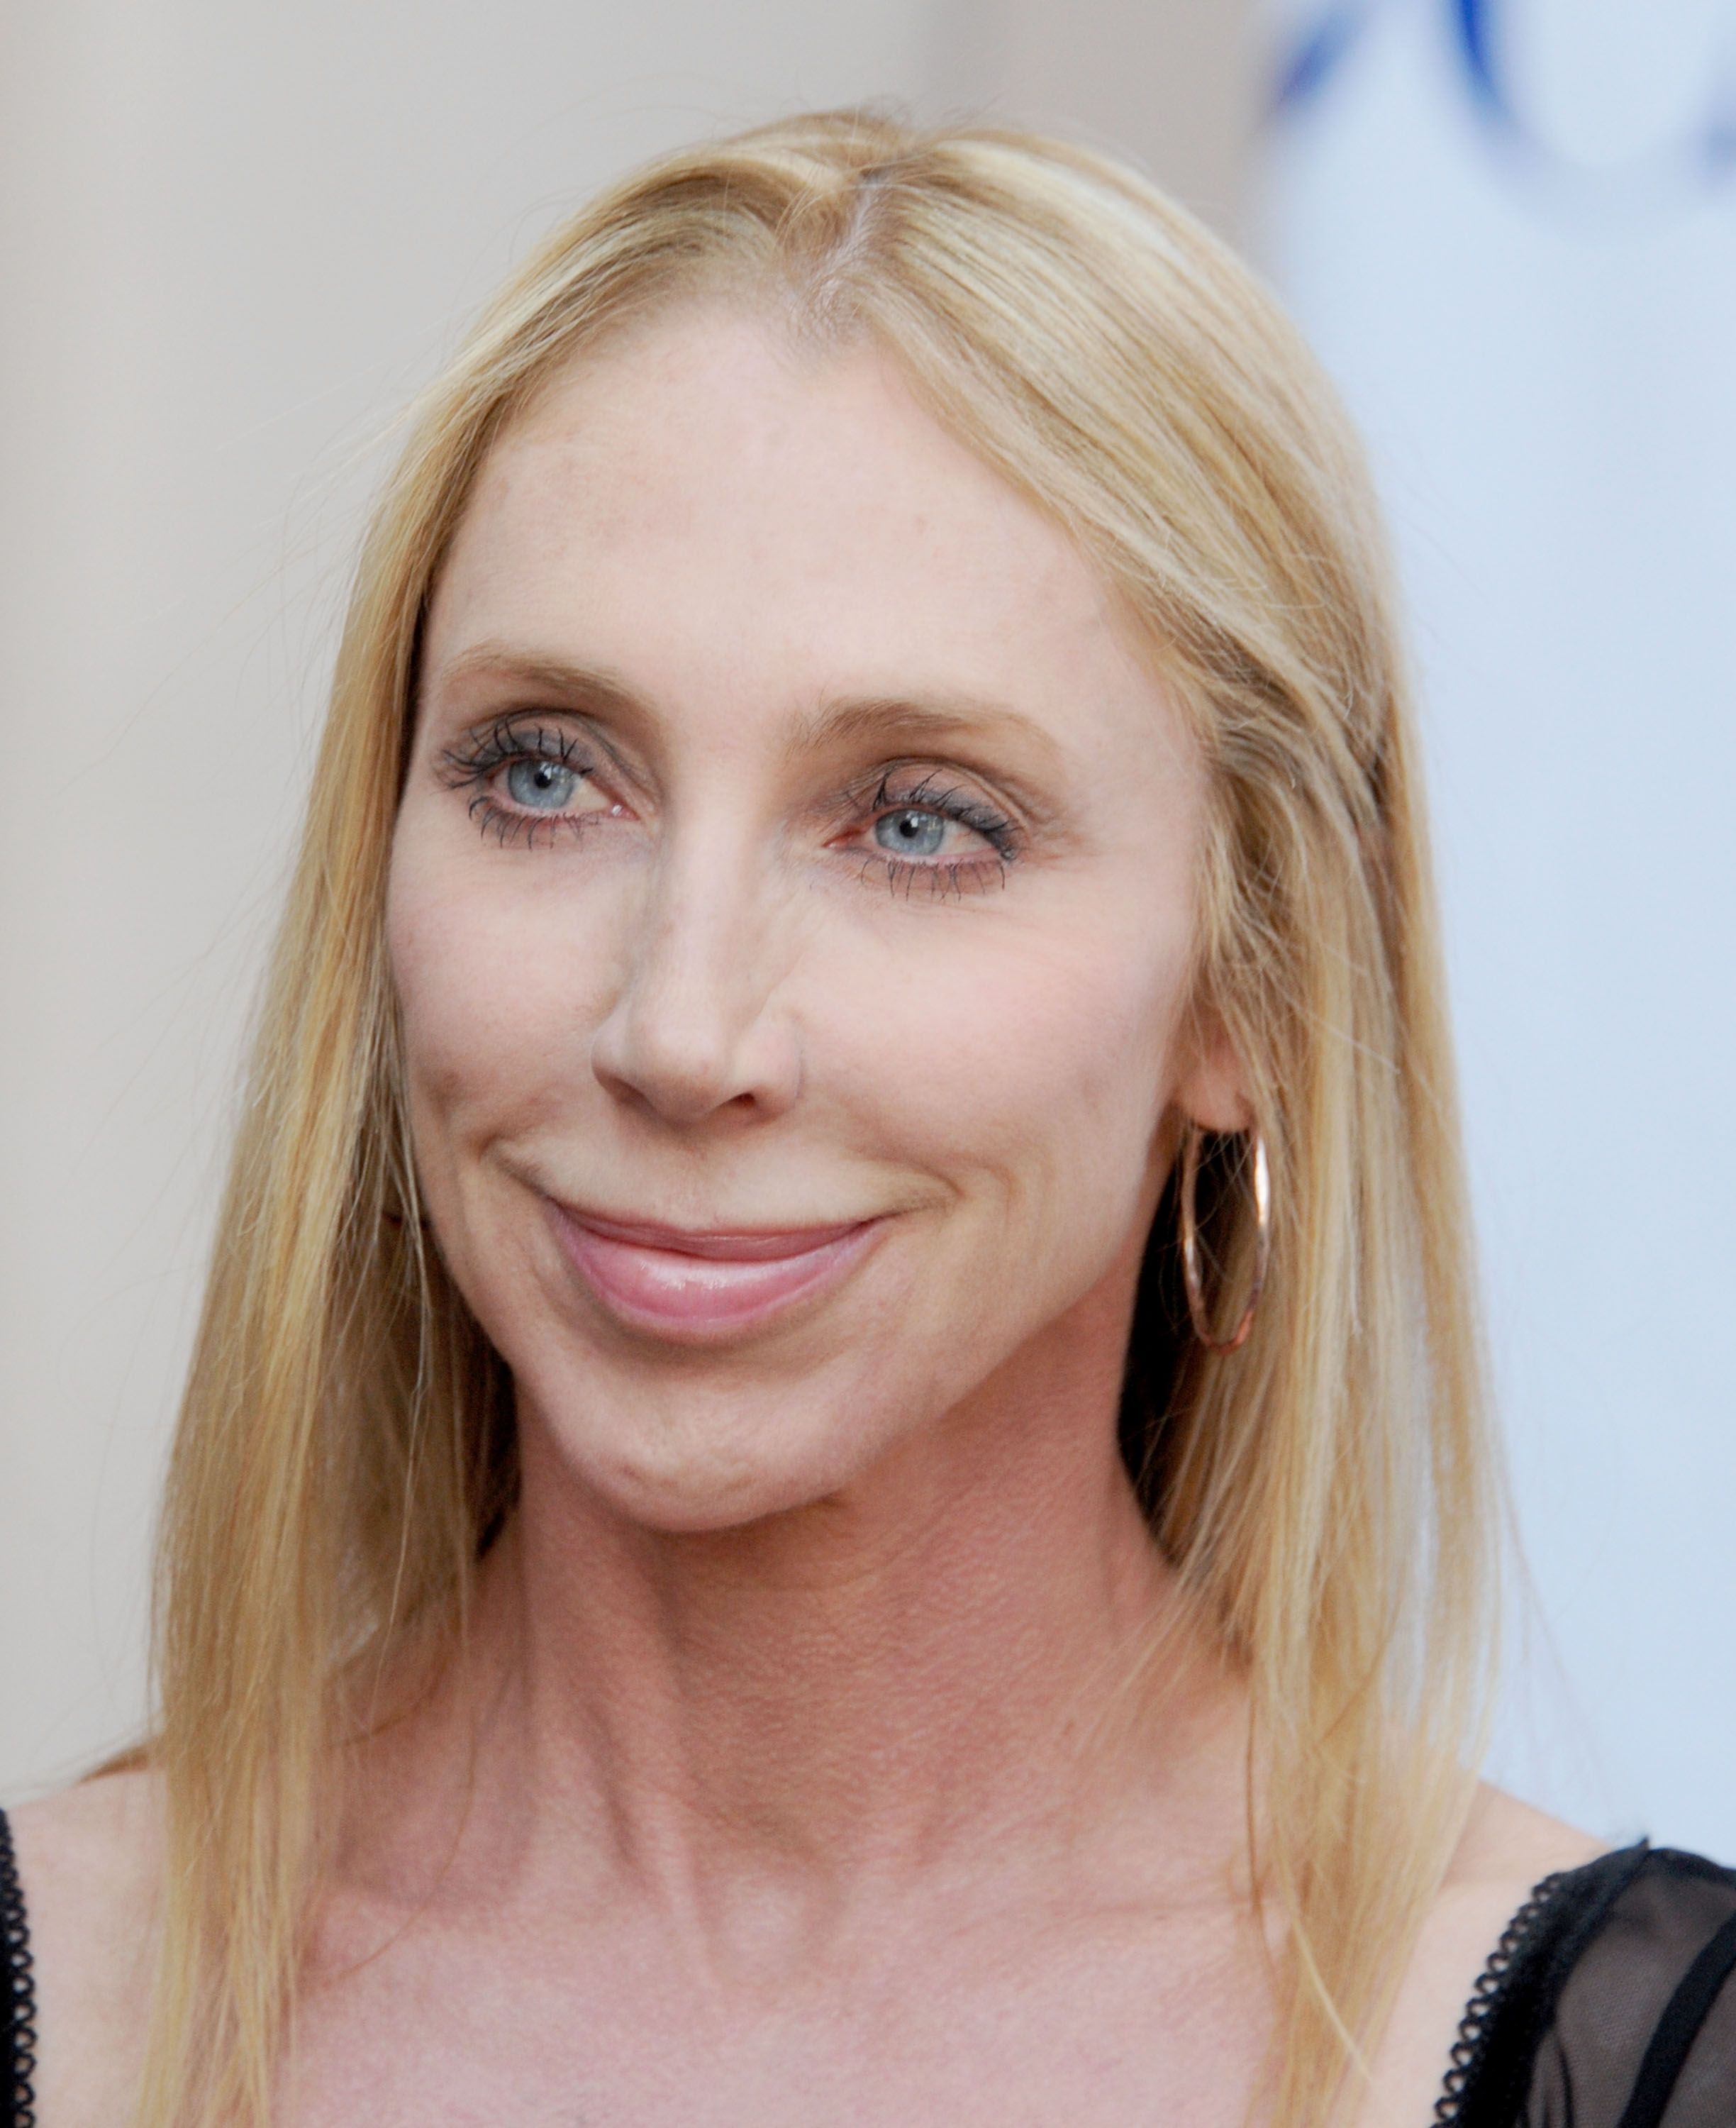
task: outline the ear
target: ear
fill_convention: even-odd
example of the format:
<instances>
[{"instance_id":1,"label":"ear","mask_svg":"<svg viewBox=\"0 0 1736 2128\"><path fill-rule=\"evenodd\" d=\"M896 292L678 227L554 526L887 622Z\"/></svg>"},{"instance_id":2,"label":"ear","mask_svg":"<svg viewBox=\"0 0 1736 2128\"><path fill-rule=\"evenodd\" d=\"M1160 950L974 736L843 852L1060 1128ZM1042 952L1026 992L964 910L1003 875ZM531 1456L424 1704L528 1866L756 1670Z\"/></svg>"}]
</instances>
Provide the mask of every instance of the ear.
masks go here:
<instances>
[{"instance_id":1,"label":"ear","mask_svg":"<svg viewBox=\"0 0 1736 2128\"><path fill-rule=\"evenodd\" d=\"M1222 1024L1215 1014L1202 1014L1183 1051L1174 1095L1174 1104L1183 1116L1211 1133L1232 1133L1252 1129L1254 1117L1241 1061Z\"/></svg>"}]
</instances>

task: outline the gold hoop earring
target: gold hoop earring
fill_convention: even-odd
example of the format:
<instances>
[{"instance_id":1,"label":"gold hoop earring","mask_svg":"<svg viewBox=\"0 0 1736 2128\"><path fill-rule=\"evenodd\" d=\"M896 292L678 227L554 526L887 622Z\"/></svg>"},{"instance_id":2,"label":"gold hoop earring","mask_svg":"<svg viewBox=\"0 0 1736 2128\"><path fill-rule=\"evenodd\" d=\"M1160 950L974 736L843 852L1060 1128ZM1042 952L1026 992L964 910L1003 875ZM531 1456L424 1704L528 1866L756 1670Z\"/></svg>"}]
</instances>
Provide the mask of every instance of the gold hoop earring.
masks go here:
<instances>
[{"instance_id":1,"label":"gold hoop earring","mask_svg":"<svg viewBox=\"0 0 1736 2128\"><path fill-rule=\"evenodd\" d=\"M1239 1349L1248 1336L1267 1275L1270 1244L1270 1192L1269 1166L1263 1137L1257 1130L1253 1134L1253 1188L1257 1224L1255 1265L1252 1285L1242 1316L1228 1339L1216 1339L1211 1335L1200 1277L1195 1196L1202 1129L1190 1120L1182 1155L1179 1213L1183 1281L1191 1323L1198 1342L1212 1353L1226 1353Z\"/></svg>"}]
</instances>

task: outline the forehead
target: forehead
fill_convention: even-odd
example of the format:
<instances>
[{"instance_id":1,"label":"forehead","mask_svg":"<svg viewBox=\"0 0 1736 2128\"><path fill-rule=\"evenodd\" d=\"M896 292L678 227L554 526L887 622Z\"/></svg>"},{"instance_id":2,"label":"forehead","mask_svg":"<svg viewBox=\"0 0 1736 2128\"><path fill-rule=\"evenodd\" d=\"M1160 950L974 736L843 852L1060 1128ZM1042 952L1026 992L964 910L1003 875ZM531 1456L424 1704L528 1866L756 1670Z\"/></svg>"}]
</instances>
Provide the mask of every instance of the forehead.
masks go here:
<instances>
[{"instance_id":1,"label":"forehead","mask_svg":"<svg viewBox=\"0 0 1736 2128\"><path fill-rule=\"evenodd\" d=\"M552 384L496 444L483 467L438 588L429 644L434 664L485 639L610 665L654 698L742 691L766 707L803 712L828 694L921 690L994 697L1025 711L1136 724L1149 745L1160 691L1150 665L1112 595L1067 534L927 411L892 358L866 340L819 350L795 344L773 321L720 305L676 313L581 360Z\"/></svg>"}]
</instances>

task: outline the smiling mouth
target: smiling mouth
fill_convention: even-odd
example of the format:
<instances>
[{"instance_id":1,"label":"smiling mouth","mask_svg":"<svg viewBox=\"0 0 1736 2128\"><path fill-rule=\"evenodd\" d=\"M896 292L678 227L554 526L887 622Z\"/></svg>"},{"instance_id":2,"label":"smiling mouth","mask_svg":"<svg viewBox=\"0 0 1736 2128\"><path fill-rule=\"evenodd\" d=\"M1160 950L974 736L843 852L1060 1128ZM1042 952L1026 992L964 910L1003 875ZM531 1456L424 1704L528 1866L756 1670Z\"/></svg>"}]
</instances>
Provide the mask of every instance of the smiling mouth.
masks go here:
<instances>
[{"instance_id":1,"label":"smiling mouth","mask_svg":"<svg viewBox=\"0 0 1736 2128\"><path fill-rule=\"evenodd\" d=\"M791 1229L692 1230L613 1219L548 1200L553 1227L563 1252L592 1294L608 1313L627 1324L690 1342L757 1325L837 1285L854 1267L885 1224L882 1218Z\"/></svg>"}]
</instances>

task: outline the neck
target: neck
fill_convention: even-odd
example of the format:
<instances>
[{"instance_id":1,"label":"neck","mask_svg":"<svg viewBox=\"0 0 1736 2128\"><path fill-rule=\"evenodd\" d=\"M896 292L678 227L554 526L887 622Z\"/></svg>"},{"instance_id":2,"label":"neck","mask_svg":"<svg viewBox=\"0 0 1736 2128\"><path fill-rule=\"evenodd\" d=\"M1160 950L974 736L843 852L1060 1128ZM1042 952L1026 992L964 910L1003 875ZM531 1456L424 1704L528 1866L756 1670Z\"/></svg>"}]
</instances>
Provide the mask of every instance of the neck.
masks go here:
<instances>
[{"instance_id":1,"label":"neck","mask_svg":"<svg viewBox=\"0 0 1736 2128\"><path fill-rule=\"evenodd\" d=\"M519 1511L486 1563L463 1692L447 1708L468 1736L465 1850L490 1879L546 1874L557 1848L643 1888L670 1895L754 1878L842 1888L921 1876L926 1884L1019 1857L1065 1855L1158 1814L1177 1876L1222 1863L1222 1824L1239 1822L1240 1695L1155 1550L1120 1466L1116 1440L1121 1337L1093 1337L1070 1317L963 1406L832 1497L734 1529L671 1535L628 1522L571 1470L534 1413L521 1414L523 1486ZM1080 1354L1110 1353L1092 1377Z\"/></svg>"}]
</instances>

